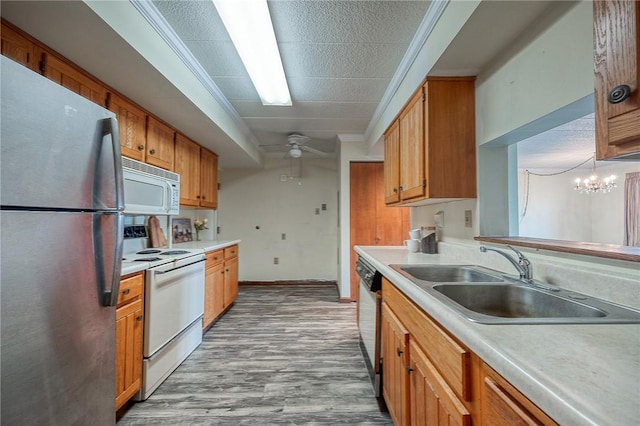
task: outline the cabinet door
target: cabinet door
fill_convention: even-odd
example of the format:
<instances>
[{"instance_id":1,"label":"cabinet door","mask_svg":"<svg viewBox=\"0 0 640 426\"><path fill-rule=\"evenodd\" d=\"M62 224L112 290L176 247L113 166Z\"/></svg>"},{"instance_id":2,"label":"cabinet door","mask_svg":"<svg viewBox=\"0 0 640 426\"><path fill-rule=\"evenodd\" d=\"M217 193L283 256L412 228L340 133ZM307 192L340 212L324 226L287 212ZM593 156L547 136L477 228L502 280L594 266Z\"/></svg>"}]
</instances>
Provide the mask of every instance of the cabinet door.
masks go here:
<instances>
[{"instance_id":1,"label":"cabinet door","mask_svg":"<svg viewBox=\"0 0 640 426\"><path fill-rule=\"evenodd\" d=\"M234 258L225 261L224 280L224 306L225 308L229 306L236 300L238 293L238 258Z\"/></svg>"},{"instance_id":2,"label":"cabinet door","mask_svg":"<svg viewBox=\"0 0 640 426\"><path fill-rule=\"evenodd\" d=\"M116 114L118 123L121 151L122 155L139 161L144 162L146 139L145 129L146 123L146 113L135 105L114 93L108 95L108 109Z\"/></svg>"},{"instance_id":3,"label":"cabinet door","mask_svg":"<svg viewBox=\"0 0 640 426\"><path fill-rule=\"evenodd\" d=\"M205 301L203 321L203 329L208 327L222 311L223 300L222 299L222 292L217 290L223 287L223 276L224 265L222 262L216 263L210 267L209 264L209 257L207 257L207 267L205 271Z\"/></svg>"},{"instance_id":4,"label":"cabinet door","mask_svg":"<svg viewBox=\"0 0 640 426\"><path fill-rule=\"evenodd\" d=\"M142 353L143 319L142 308L142 300L137 300L120 307L116 311L116 411L140 389L141 383Z\"/></svg>"},{"instance_id":5,"label":"cabinet door","mask_svg":"<svg viewBox=\"0 0 640 426\"><path fill-rule=\"evenodd\" d=\"M173 171L174 163L174 135L175 133L173 129L150 116L147 116L147 142L146 146L147 150L145 158L147 163L164 169Z\"/></svg>"},{"instance_id":6,"label":"cabinet door","mask_svg":"<svg viewBox=\"0 0 640 426\"><path fill-rule=\"evenodd\" d=\"M489 426L523 426L540 425L553 426L557 424L538 407L529 400L496 372L487 365L482 362L481 371L481 404L480 411L482 418L481 424Z\"/></svg>"},{"instance_id":7,"label":"cabinet door","mask_svg":"<svg viewBox=\"0 0 640 426\"><path fill-rule=\"evenodd\" d=\"M594 0L594 40L596 140L597 159L606 159L635 153L634 159L640 157L640 54L640 2L625 0ZM624 93L615 89L626 85L631 94L624 100L609 99L609 95Z\"/></svg>"},{"instance_id":8,"label":"cabinet door","mask_svg":"<svg viewBox=\"0 0 640 426\"><path fill-rule=\"evenodd\" d=\"M471 425L471 415L440 375L435 367L415 342L411 341L409 350L410 362L410 390L411 424L425 426L454 425Z\"/></svg>"},{"instance_id":9,"label":"cabinet door","mask_svg":"<svg viewBox=\"0 0 640 426\"><path fill-rule=\"evenodd\" d=\"M33 43L28 39L17 32L10 28L3 22L1 27L1 31L0 35L1 39L1 54L35 71L38 71L38 64L35 55L35 48Z\"/></svg>"},{"instance_id":10,"label":"cabinet door","mask_svg":"<svg viewBox=\"0 0 640 426\"><path fill-rule=\"evenodd\" d=\"M409 378L407 370L409 363L409 334L386 303L382 303L382 338L383 392L383 396L394 424L400 426L409 425Z\"/></svg>"},{"instance_id":11,"label":"cabinet door","mask_svg":"<svg viewBox=\"0 0 640 426\"><path fill-rule=\"evenodd\" d=\"M400 201L400 192L399 188L400 184L400 132L399 121L396 120L388 129L384 136L384 195L386 204L393 204Z\"/></svg>"},{"instance_id":12,"label":"cabinet door","mask_svg":"<svg viewBox=\"0 0 640 426\"><path fill-rule=\"evenodd\" d=\"M200 195L200 146L177 132L175 144L175 164L174 171L180 175L181 180L180 205L199 207Z\"/></svg>"},{"instance_id":13,"label":"cabinet door","mask_svg":"<svg viewBox=\"0 0 640 426\"><path fill-rule=\"evenodd\" d=\"M402 200L408 200L425 196L425 182L424 155L425 150L424 141L424 96L421 88L413 97L409 102L401 114L399 119L400 135L400 196Z\"/></svg>"},{"instance_id":14,"label":"cabinet door","mask_svg":"<svg viewBox=\"0 0 640 426\"><path fill-rule=\"evenodd\" d=\"M216 209L218 201L218 159L217 155L208 150L201 148L200 155L200 206L207 208Z\"/></svg>"},{"instance_id":15,"label":"cabinet door","mask_svg":"<svg viewBox=\"0 0 640 426\"><path fill-rule=\"evenodd\" d=\"M106 106L106 88L76 67L52 54L40 48L36 48L36 55L41 60L44 67L43 75L51 80L99 105Z\"/></svg>"}]
</instances>

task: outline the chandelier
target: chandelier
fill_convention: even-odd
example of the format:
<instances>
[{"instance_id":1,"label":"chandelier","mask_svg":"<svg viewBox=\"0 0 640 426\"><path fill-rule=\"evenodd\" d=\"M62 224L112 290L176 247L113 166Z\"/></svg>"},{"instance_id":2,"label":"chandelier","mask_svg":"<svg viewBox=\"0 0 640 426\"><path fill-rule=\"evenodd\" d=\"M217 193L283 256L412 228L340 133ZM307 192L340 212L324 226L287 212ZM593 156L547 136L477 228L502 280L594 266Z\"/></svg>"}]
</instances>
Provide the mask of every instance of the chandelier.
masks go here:
<instances>
[{"instance_id":1,"label":"chandelier","mask_svg":"<svg viewBox=\"0 0 640 426\"><path fill-rule=\"evenodd\" d=\"M599 177L596 172L596 166L595 153L593 156L593 168L591 176L583 179L577 178L575 182L574 190L579 191L579 193L607 193L618 186L615 181L615 176L611 175L603 178Z\"/></svg>"}]
</instances>

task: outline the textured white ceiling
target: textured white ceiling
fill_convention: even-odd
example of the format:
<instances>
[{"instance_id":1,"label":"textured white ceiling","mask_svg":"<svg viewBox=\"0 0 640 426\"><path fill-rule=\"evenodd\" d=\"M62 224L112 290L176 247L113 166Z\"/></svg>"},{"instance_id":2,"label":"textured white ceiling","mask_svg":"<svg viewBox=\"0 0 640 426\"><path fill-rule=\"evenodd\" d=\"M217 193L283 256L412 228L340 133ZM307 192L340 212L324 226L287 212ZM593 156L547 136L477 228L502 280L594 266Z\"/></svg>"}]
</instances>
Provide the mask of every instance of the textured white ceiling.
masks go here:
<instances>
[{"instance_id":1,"label":"textured white ceiling","mask_svg":"<svg viewBox=\"0 0 640 426\"><path fill-rule=\"evenodd\" d=\"M310 146L320 149L334 151L338 134L363 134L392 77L399 65L429 5L428 1L322 1L276 0L268 3L293 103L291 107L266 107L262 105L211 1L155 1L154 5L252 131L260 144L286 143L286 134L293 132L299 132L311 137Z\"/></svg>"}]
</instances>

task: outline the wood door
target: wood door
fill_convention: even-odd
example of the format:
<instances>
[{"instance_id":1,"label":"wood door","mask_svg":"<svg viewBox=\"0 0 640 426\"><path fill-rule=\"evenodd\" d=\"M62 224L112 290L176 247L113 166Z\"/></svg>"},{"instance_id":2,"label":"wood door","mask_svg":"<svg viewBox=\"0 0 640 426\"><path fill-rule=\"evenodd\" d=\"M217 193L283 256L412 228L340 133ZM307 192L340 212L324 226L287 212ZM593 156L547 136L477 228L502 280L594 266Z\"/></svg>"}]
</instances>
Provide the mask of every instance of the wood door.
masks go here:
<instances>
[{"instance_id":1,"label":"wood door","mask_svg":"<svg viewBox=\"0 0 640 426\"><path fill-rule=\"evenodd\" d=\"M185 206L200 207L200 146L186 137L179 133L176 133L175 146L174 171L180 175L180 204Z\"/></svg>"},{"instance_id":2,"label":"wood door","mask_svg":"<svg viewBox=\"0 0 640 426\"><path fill-rule=\"evenodd\" d=\"M225 310L229 306L236 300L238 293L238 258L233 258L225 261L224 280L224 304Z\"/></svg>"},{"instance_id":3,"label":"wood door","mask_svg":"<svg viewBox=\"0 0 640 426\"><path fill-rule=\"evenodd\" d=\"M218 156L207 149L201 148L200 155L200 192L201 196L200 201L200 206L206 208L217 209L218 205Z\"/></svg>"},{"instance_id":4,"label":"wood door","mask_svg":"<svg viewBox=\"0 0 640 426\"><path fill-rule=\"evenodd\" d=\"M384 136L384 195L386 204L393 204L400 201L400 192L399 188L400 184L400 131L399 122L397 119L388 129Z\"/></svg>"},{"instance_id":5,"label":"wood door","mask_svg":"<svg viewBox=\"0 0 640 426\"><path fill-rule=\"evenodd\" d=\"M400 137L400 196L402 200L408 200L423 197L425 185L424 154L424 99L422 88L415 94L411 99L399 117Z\"/></svg>"},{"instance_id":6,"label":"wood door","mask_svg":"<svg viewBox=\"0 0 640 426\"><path fill-rule=\"evenodd\" d=\"M426 355L412 339L409 346L410 368L410 417L412 425L429 426L449 425L456 426L467 426L471 424L471 415Z\"/></svg>"},{"instance_id":7,"label":"wood door","mask_svg":"<svg viewBox=\"0 0 640 426\"><path fill-rule=\"evenodd\" d=\"M218 315L222 312L223 298L222 291L217 294L217 286L221 291L224 285L224 276L222 272L224 271L224 265L221 261L210 265L209 255L207 255L207 267L205 271L205 302L203 320L203 329L208 328Z\"/></svg>"},{"instance_id":8,"label":"wood door","mask_svg":"<svg viewBox=\"0 0 640 426\"><path fill-rule=\"evenodd\" d=\"M146 146L147 150L145 158L147 163L168 170L173 171L174 165L174 138L175 133L173 129L150 116L147 116L147 131L146 136L147 144Z\"/></svg>"},{"instance_id":9,"label":"wood door","mask_svg":"<svg viewBox=\"0 0 640 426\"><path fill-rule=\"evenodd\" d=\"M409 363L409 334L385 302L382 306L382 340L383 392L383 396L394 424L398 426L404 426L409 425L409 378L407 370Z\"/></svg>"},{"instance_id":10,"label":"wood door","mask_svg":"<svg viewBox=\"0 0 640 426\"><path fill-rule=\"evenodd\" d=\"M355 271L355 265L357 258L357 253L352 248L356 245L402 245L403 240L407 238L410 225L410 209L403 207L390 207L385 204L385 197L384 188L386 164L378 162L351 162L350 167L350 238L351 256L350 273L351 279L350 286L351 300L357 300L359 278Z\"/></svg>"},{"instance_id":11,"label":"wood door","mask_svg":"<svg viewBox=\"0 0 640 426\"><path fill-rule=\"evenodd\" d=\"M142 353L142 333L143 331L142 300L138 300L117 308L116 314L116 411L140 389L141 381Z\"/></svg>"},{"instance_id":12,"label":"wood door","mask_svg":"<svg viewBox=\"0 0 640 426\"><path fill-rule=\"evenodd\" d=\"M594 46L595 82L596 142L597 159L605 159L640 152L640 1L618 0L594 0ZM613 89L624 85L630 90L630 95L625 99L620 101L621 98L609 100L609 95L624 93Z\"/></svg>"},{"instance_id":13,"label":"wood door","mask_svg":"<svg viewBox=\"0 0 640 426\"><path fill-rule=\"evenodd\" d=\"M3 20L0 33L1 43L1 54L19 63L28 68L38 72L38 62L35 55L35 45L28 39L12 29Z\"/></svg>"},{"instance_id":14,"label":"wood door","mask_svg":"<svg viewBox=\"0 0 640 426\"><path fill-rule=\"evenodd\" d=\"M146 113L135 105L122 97L114 93L108 93L108 109L116 114L118 123L121 151L122 155L139 161L144 162L145 149L146 143Z\"/></svg>"},{"instance_id":15,"label":"wood door","mask_svg":"<svg viewBox=\"0 0 640 426\"><path fill-rule=\"evenodd\" d=\"M213 277L213 315L214 319L221 315L225 308L225 301L224 297L225 293L225 267L224 263L220 263L219 265L215 267L215 273Z\"/></svg>"},{"instance_id":16,"label":"wood door","mask_svg":"<svg viewBox=\"0 0 640 426\"><path fill-rule=\"evenodd\" d=\"M106 97L107 91L105 87L81 70L70 63L60 58L41 48L35 47L36 55L42 62L44 76L70 90L88 99L101 106L106 106Z\"/></svg>"}]
</instances>

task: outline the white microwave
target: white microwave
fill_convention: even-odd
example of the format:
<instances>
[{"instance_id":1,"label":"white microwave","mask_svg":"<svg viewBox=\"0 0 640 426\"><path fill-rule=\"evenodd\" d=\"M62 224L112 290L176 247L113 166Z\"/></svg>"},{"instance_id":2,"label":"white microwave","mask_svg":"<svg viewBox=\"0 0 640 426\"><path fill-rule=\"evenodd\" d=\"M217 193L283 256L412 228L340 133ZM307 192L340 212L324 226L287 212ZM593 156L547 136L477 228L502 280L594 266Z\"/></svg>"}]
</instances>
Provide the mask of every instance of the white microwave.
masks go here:
<instances>
[{"instance_id":1,"label":"white microwave","mask_svg":"<svg viewBox=\"0 0 640 426\"><path fill-rule=\"evenodd\" d=\"M175 173L128 158L122 156L125 207L124 214L151 215L179 215L180 190L180 175Z\"/></svg>"}]
</instances>

